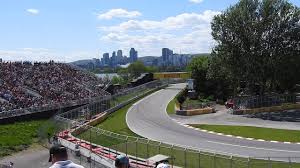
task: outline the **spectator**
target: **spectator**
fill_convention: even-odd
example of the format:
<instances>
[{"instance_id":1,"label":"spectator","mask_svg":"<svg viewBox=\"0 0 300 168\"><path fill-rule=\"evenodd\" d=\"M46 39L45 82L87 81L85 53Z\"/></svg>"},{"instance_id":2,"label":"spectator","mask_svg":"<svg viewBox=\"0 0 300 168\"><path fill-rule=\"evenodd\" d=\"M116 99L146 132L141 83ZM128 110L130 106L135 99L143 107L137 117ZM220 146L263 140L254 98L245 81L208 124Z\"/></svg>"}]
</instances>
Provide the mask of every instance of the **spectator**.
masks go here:
<instances>
[{"instance_id":1,"label":"spectator","mask_svg":"<svg viewBox=\"0 0 300 168\"><path fill-rule=\"evenodd\" d=\"M68 159L67 149L63 146L59 145L55 145L50 148L50 153L49 162L52 162L52 166L49 168L84 168L83 166L76 164L69 160Z\"/></svg>"},{"instance_id":2,"label":"spectator","mask_svg":"<svg viewBox=\"0 0 300 168\"><path fill-rule=\"evenodd\" d=\"M119 157L118 155L115 161L115 167L118 168L129 168L130 166L129 162L129 158L123 155L119 155Z\"/></svg>"},{"instance_id":3,"label":"spectator","mask_svg":"<svg viewBox=\"0 0 300 168\"><path fill-rule=\"evenodd\" d=\"M158 164L156 168L170 168L170 166L166 163L162 163Z\"/></svg>"},{"instance_id":4,"label":"spectator","mask_svg":"<svg viewBox=\"0 0 300 168\"><path fill-rule=\"evenodd\" d=\"M43 107L59 103L63 103L81 100L82 99L86 99L94 97L101 97L107 93L97 86L103 84L103 80L91 74L78 70L67 64L55 63L52 61L48 63L34 62L36 63L26 62L0 62L0 112L22 109L33 107Z\"/></svg>"}]
</instances>

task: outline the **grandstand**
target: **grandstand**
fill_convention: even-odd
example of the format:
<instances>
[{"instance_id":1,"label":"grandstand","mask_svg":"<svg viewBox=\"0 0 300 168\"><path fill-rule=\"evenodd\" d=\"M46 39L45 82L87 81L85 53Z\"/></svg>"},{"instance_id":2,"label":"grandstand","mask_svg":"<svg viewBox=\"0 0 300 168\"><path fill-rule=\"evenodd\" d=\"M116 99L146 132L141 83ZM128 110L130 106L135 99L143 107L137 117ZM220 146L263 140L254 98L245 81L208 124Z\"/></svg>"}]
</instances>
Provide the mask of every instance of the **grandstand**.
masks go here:
<instances>
[{"instance_id":1,"label":"grandstand","mask_svg":"<svg viewBox=\"0 0 300 168\"><path fill-rule=\"evenodd\" d=\"M14 115L17 113L23 112L27 110L41 108L46 108L50 106L59 107L56 105L61 104L72 103L72 105L79 105L84 103L83 99L99 98L110 94L98 87L105 82L101 79L92 74L86 72L78 69L68 64L58 63L51 61L49 62L0 62L0 114L5 115L10 114Z\"/></svg>"}]
</instances>

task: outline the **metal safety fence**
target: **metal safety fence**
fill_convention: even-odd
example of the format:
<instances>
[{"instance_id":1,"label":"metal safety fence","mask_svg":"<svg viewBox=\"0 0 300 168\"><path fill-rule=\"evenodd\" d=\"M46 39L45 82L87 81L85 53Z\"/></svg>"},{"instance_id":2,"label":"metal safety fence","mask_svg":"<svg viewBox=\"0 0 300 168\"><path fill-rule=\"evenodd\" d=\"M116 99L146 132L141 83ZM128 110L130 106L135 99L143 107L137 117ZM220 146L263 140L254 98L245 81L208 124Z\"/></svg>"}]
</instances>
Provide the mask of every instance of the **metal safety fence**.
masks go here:
<instances>
[{"instance_id":1,"label":"metal safety fence","mask_svg":"<svg viewBox=\"0 0 300 168\"><path fill-rule=\"evenodd\" d=\"M234 106L233 109L251 109L255 108L268 107L281 105L286 103L290 103L294 104L297 102L296 95L297 94L271 94L273 95L257 96L242 96L234 98L233 101Z\"/></svg>"},{"instance_id":2,"label":"metal safety fence","mask_svg":"<svg viewBox=\"0 0 300 168\"><path fill-rule=\"evenodd\" d=\"M66 130L70 131L69 138L76 139L77 144L79 141L89 145L88 149L92 154L98 146L105 154L105 158L114 155L123 154L129 156L132 162L137 164L131 165L134 167L154 167L154 165L149 158L156 155L163 155L169 157L169 162L172 167L197 168L273 168L300 168L300 157L285 157L280 158L270 157L253 157L243 158L229 154L213 151L174 144L166 144L168 143L154 141L140 137L127 135L116 133L96 127L90 126L90 120L100 116L105 113L112 113L118 109L144 96L148 93L152 92L166 85L166 83L161 81L157 81L144 85L110 97L99 102L92 102L87 105L55 116L53 121L56 128L56 132L59 133ZM104 104L110 107L108 109L103 111L101 108ZM103 159L103 154L98 156Z\"/></svg>"},{"instance_id":3,"label":"metal safety fence","mask_svg":"<svg viewBox=\"0 0 300 168\"><path fill-rule=\"evenodd\" d=\"M80 140L89 144L93 147L100 146L105 149L108 154L123 154L129 156L132 160L140 162L141 164L149 167L153 167L153 165L148 159L153 156L158 155L169 156L169 164L173 166L189 168L265 168L296 168L300 167L299 160L300 162L300 157L255 157L243 158L236 156L229 155L225 153L221 154L214 151L209 151L205 149L196 149L192 147L168 144L139 137L124 135L105 130L97 127L93 127L88 125L85 125L79 128L85 130L79 134L73 133L72 135ZM79 123L70 119L60 117L56 117L55 120L63 126L58 130L61 131L71 129L76 127Z\"/></svg>"}]
</instances>

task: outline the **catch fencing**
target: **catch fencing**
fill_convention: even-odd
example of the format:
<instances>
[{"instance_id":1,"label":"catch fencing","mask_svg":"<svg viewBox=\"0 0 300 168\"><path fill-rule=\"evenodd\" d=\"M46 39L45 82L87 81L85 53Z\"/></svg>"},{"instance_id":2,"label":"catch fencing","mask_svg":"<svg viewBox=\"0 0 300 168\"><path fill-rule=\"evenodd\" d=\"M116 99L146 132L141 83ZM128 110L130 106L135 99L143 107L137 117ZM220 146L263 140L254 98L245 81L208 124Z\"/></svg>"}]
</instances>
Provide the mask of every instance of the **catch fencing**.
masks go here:
<instances>
[{"instance_id":1,"label":"catch fencing","mask_svg":"<svg viewBox=\"0 0 300 168\"><path fill-rule=\"evenodd\" d=\"M209 151L205 149L196 149L192 147L168 144L139 137L124 135L105 130L97 127L93 127L88 125L85 125L80 128L86 130L80 134L73 134L73 136L83 141L88 143L92 146L100 146L105 149L109 155L116 154L124 154L130 157L133 162L137 161L149 167L154 165L147 159L158 154L164 155L170 157L169 161L170 165L188 168L264 168L298 168L300 165L299 163L300 157L288 157L284 158L274 157L255 157L243 158L226 154L220 154L213 151ZM76 127L79 123L73 120L61 117L57 117L55 120L59 123L64 123L60 130L67 130Z\"/></svg>"},{"instance_id":2,"label":"catch fencing","mask_svg":"<svg viewBox=\"0 0 300 168\"><path fill-rule=\"evenodd\" d=\"M242 96L234 98L233 101L234 106L233 109L249 109L265 107L278 106L287 103L295 104L297 101L297 99L296 94L272 94L274 95L256 96Z\"/></svg>"},{"instance_id":3,"label":"catch fencing","mask_svg":"<svg viewBox=\"0 0 300 168\"><path fill-rule=\"evenodd\" d=\"M93 153L93 148L99 147L105 152L107 156L122 154L129 156L132 162L137 164L131 165L134 167L153 167L153 163L148 158L159 154L171 157L169 160L170 165L187 168L268 168L296 168L300 167L300 157L289 157L283 158L267 157L253 157L243 158L225 153L221 153L214 151L210 151L206 149L201 149L173 144L167 144L163 142L159 142L132 135L128 130L124 130L124 133L117 133L102 129L98 127L93 127L88 124L89 120L104 113L112 113L118 109L144 96L149 93L161 88L167 84L160 81L146 84L137 88L126 91L126 92L111 96L110 98L99 102L93 102L83 107L78 108L62 114L55 116L54 121L57 128L57 132L61 132L65 130L72 130L71 137L90 145L90 153ZM110 109L102 111L98 106L109 101ZM103 156L98 155L102 158Z\"/></svg>"}]
</instances>

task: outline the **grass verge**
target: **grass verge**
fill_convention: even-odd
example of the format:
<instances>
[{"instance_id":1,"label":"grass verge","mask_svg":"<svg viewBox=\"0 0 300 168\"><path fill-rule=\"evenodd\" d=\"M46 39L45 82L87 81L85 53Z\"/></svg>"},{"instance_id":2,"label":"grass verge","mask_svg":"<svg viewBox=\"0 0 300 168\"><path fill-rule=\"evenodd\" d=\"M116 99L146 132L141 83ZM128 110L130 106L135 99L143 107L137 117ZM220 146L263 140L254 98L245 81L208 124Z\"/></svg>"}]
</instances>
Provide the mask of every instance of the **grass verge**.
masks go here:
<instances>
[{"instance_id":1,"label":"grass verge","mask_svg":"<svg viewBox=\"0 0 300 168\"><path fill-rule=\"evenodd\" d=\"M137 93L135 92L133 92L125 95L121 95L116 98L115 98L110 102L111 104L111 106L115 106L115 105L126 101L130 99L135 97ZM145 93L151 90L152 89L148 88L144 90L139 92L139 94Z\"/></svg>"},{"instance_id":2,"label":"grass verge","mask_svg":"<svg viewBox=\"0 0 300 168\"><path fill-rule=\"evenodd\" d=\"M176 98L173 98L169 103L167 107L167 109L166 109L168 114L175 114L175 106Z\"/></svg>"},{"instance_id":3,"label":"grass verge","mask_svg":"<svg viewBox=\"0 0 300 168\"><path fill-rule=\"evenodd\" d=\"M222 133L227 134L238 136L249 138L260 139L271 141L271 140L285 142L285 141L290 142L300 142L300 131L296 130L285 130L281 129L263 128L259 127L243 126L236 126L216 125L190 125L197 128L198 128L216 132L218 133Z\"/></svg>"},{"instance_id":4,"label":"grass verge","mask_svg":"<svg viewBox=\"0 0 300 168\"><path fill-rule=\"evenodd\" d=\"M182 148L176 147L172 147L171 145L163 144L159 144L159 142L150 141L150 143L142 139L137 142L135 139L129 139L127 140L113 135L103 134L99 134L88 129L87 131L79 135L80 138L102 146L109 147L112 151L116 150L130 155L135 156L142 158L148 158L155 155L160 154L169 156L173 158L171 162L172 165L191 168L196 167L206 168L217 167L226 167L239 168L243 167L254 168L266 168L271 164L273 168L284 168L290 165L286 164L288 163L271 161L269 164L269 161L252 159L248 163L248 160L244 158L238 158L234 157L230 161L230 156L226 156L216 155L211 154L202 152L199 155L198 151L186 150ZM140 137L129 129L126 123L126 114L128 110L134 103L131 103L110 115L104 122L100 123L97 127L110 131L124 135L131 136ZM292 168L300 168L300 165L292 163Z\"/></svg>"},{"instance_id":5,"label":"grass verge","mask_svg":"<svg viewBox=\"0 0 300 168\"><path fill-rule=\"evenodd\" d=\"M39 127L46 121L44 120L37 120L35 121L17 122L12 124L0 125L0 157L6 156L19 151L23 150L27 148L34 143L37 142L38 132Z\"/></svg>"}]
</instances>

